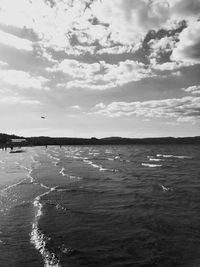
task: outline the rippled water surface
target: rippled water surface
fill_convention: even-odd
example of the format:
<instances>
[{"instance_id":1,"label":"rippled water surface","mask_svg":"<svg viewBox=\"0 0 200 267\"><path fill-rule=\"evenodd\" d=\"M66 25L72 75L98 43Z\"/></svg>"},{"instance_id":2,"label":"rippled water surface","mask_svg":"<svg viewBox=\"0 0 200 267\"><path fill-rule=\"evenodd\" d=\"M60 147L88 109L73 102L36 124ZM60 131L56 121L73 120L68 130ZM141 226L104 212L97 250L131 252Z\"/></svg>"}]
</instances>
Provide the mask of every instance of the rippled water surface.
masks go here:
<instances>
[{"instance_id":1,"label":"rippled water surface","mask_svg":"<svg viewBox=\"0 0 200 267\"><path fill-rule=\"evenodd\" d=\"M191 145L133 145L131 146L49 146L46 150L44 147L26 148L24 153L12 154L4 151L0 152L0 266L67 266L71 267L86 266L90 267L143 266L153 266L166 267L176 266L195 267L200 266L200 159L199 146Z\"/></svg>"}]
</instances>

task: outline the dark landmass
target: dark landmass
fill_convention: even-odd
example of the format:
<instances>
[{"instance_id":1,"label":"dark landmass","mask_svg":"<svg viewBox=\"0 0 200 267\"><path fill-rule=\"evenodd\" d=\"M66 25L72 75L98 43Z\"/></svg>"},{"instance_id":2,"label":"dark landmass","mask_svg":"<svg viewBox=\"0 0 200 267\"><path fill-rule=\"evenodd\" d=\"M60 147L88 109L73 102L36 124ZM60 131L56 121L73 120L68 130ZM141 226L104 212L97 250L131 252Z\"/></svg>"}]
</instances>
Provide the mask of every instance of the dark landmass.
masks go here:
<instances>
[{"instance_id":1,"label":"dark landmass","mask_svg":"<svg viewBox=\"0 0 200 267\"><path fill-rule=\"evenodd\" d=\"M48 137L44 136L36 137L25 137L21 136L11 135L0 133L0 145L3 146L9 146L10 144L10 139L17 139L24 138L28 141L22 146L36 146L59 145L126 145L133 144L131 145L138 144L200 144L200 136L192 137L180 137L176 138L172 137L150 138L130 138L114 137L110 137L98 139L94 137L90 138L81 138L59 137Z\"/></svg>"}]
</instances>

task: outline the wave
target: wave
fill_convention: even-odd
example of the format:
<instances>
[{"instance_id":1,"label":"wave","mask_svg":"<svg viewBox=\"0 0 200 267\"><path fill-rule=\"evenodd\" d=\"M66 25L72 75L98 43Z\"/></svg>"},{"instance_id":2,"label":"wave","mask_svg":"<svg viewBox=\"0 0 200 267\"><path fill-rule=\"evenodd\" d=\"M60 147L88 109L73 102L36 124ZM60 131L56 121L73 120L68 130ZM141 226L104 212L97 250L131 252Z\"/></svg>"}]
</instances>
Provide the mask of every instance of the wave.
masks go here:
<instances>
[{"instance_id":1,"label":"wave","mask_svg":"<svg viewBox=\"0 0 200 267\"><path fill-rule=\"evenodd\" d=\"M38 183L40 186L46 189L50 189L50 188L42 183Z\"/></svg>"},{"instance_id":2,"label":"wave","mask_svg":"<svg viewBox=\"0 0 200 267\"><path fill-rule=\"evenodd\" d=\"M39 220L41 217L43 213L42 212L43 205L42 204L40 201L41 197L45 196L46 195L55 190L55 188L50 188L50 190L36 197L33 203L34 206L36 210L35 215L35 220L33 224L32 225L32 230L30 236L30 240L31 242L34 246L37 251L41 254L44 264L45 267L59 267L59 260L54 253L49 251L47 248L47 241L51 239L50 238L44 235L38 226Z\"/></svg>"},{"instance_id":3,"label":"wave","mask_svg":"<svg viewBox=\"0 0 200 267\"><path fill-rule=\"evenodd\" d=\"M105 168L100 165L95 164L91 161L87 159L85 159L82 161L90 165L95 168L99 169L99 171L104 171L117 172L118 170L113 169L109 169Z\"/></svg>"},{"instance_id":4,"label":"wave","mask_svg":"<svg viewBox=\"0 0 200 267\"><path fill-rule=\"evenodd\" d=\"M35 182L35 180L31 175L31 174L33 170L33 169L28 168L22 165L20 165L20 167L28 171L27 176L28 179L30 179L30 182L33 183Z\"/></svg>"},{"instance_id":5,"label":"wave","mask_svg":"<svg viewBox=\"0 0 200 267\"><path fill-rule=\"evenodd\" d=\"M60 159L57 157L53 156L49 154L48 153L49 158L53 160L52 163L56 166Z\"/></svg>"},{"instance_id":6,"label":"wave","mask_svg":"<svg viewBox=\"0 0 200 267\"><path fill-rule=\"evenodd\" d=\"M157 167L161 167L163 165L157 164L153 164L143 163L140 165L147 167L153 168Z\"/></svg>"},{"instance_id":7,"label":"wave","mask_svg":"<svg viewBox=\"0 0 200 267\"><path fill-rule=\"evenodd\" d=\"M188 159L193 157L190 156L173 156L176 158L183 159Z\"/></svg>"},{"instance_id":8,"label":"wave","mask_svg":"<svg viewBox=\"0 0 200 267\"><path fill-rule=\"evenodd\" d=\"M20 185L25 184L25 180L26 182L28 178L29 179L31 184L37 184L34 178L31 174L33 170L32 168L29 168L25 166L20 164L19 162L15 162L20 168L26 170L27 172L26 177L27 175L27 177L21 180L16 183L12 184L1 190L1 192L5 192L10 189L16 187Z\"/></svg>"},{"instance_id":9,"label":"wave","mask_svg":"<svg viewBox=\"0 0 200 267\"><path fill-rule=\"evenodd\" d=\"M81 159L82 161L83 157L74 155L69 156L72 157L74 159Z\"/></svg>"},{"instance_id":10,"label":"wave","mask_svg":"<svg viewBox=\"0 0 200 267\"><path fill-rule=\"evenodd\" d=\"M181 155L180 156L178 155L164 154L159 154L155 155L158 157L169 158L177 158L181 159L192 158L191 156L187 156Z\"/></svg>"},{"instance_id":11,"label":"wave","mask_svg":"<svg viewBox=\"0 0 200 267\"><path fill-rule=\"evenodd\" d=\"M70 210L60 204L56 204L56 206L55 206L57 210L60 210L65 212Z\"/></svg>"},{"instance_id":12,"label":"wave","mask_svg":"<svg viewBox=\"0 0 200 267\"><path fill-rule=\"evenodd\" d=\"M64 173L65 169L63 166L59 173L63 176L68 177L66 178L72 179L81 180L82 178L81 177L68 174Z\"/></svg>"},{"instance_id":13,"label":"wave","mask_svg":"<svg viewBox=\"0 0 200 267\"><path fill-rule=\"evenodd\" d=\"M25 180L26 182L27 178L28 177L25 178L14 184L10 185L5 188L1 190L1 192L5 192L10 189L19 185L23 184Z\"/></svg>"},{"instance_id":14,"label":"wave","mask_svg":"<svg viewBox=\"0 0 200 267\"><path fill-rule=\"evenodd\" d=\"M153 158L149 157L149 161L157 161L155 162L163 161L163 159Z\"/></svg>"},{"instance_id":15,"label":"wave","mask_svg":"<svg viewBox=\"0 0 200 267\"><path fill-rule=\"evenodd\" d=\"M172 190L168 187L166 187L161 184L162 185L160 185L162 189L164 192Z\"/></svg>"},{"instance_id":16,"label":"wave","mask_svg":"<svg viewBox=\"0 0 200 267\"><path fill-rule=\"evenodd\" d=\"M67 176L71 179L81 180L82 178L78 176L70 175Z\"/></svg>"},{"instance_id":17,"label":"wave","mask_svg":"<svg viewBox=\"0 0 200 267\"><path fill-rule=\"evenodd\" d=\"M107 154L111 154L114 153L110 150L106 149L105 152Z\"/></svg>"},{"instance_id":18,"label":"wave","mask_svg":"<svg viewBox=\"0 0 200 267\"><path fill-rule=\"evenodd\" d=\"M153 191L157 192L161 191L165 192L172 191L172 188L165 186L161 184L153 184L152 187L153 187Z\"/></svg>"},{"instance_id":19,"label":"wave","mask_svg":"<svg viewBox=\"0 0 200 267\"><path fill-rule=\"evenodd\" d=\"M63 166L59 173L63 176L68 176L64 173L65 169L65 168Z\"/></svg>"}]
</instances>

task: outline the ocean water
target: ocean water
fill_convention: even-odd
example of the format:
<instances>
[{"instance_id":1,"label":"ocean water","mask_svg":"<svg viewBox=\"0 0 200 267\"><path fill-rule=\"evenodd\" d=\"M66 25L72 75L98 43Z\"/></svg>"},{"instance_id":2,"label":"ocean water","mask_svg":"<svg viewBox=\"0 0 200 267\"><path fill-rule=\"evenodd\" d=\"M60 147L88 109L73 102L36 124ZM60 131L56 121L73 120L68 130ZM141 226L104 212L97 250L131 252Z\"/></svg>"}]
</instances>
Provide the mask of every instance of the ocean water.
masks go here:
<instances>
[{"instance_id":1,"label":"ocean water","mask_svg":"<svg viewBox=\"0 0 200 267\"><path fill-rule=\"evenodd\" d=\"M60 266L73 267L85 266L90 267L107 267L146 266L171 267L175 266L196 267L200 266L200 146L190 145L132 145L128 146L57 146L26 148L24 153L14 154L4 151L0 151L0 267Z\"/></svg>"}]
</instances>

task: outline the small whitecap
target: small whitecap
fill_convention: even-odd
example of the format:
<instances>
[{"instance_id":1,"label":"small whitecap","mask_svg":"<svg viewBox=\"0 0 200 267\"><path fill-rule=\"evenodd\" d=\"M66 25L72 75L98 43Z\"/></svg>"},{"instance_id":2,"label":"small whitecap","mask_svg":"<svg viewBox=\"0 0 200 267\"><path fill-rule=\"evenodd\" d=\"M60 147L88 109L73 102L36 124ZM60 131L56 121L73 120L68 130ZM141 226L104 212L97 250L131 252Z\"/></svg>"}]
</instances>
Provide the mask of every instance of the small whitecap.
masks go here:
<instances>
[{"instance_id":1,"label":"small whitecap","mask_svg":"<svg viewBox=\"0 0 200 267\"><path fill-rule=\"evenodd\" d=\"M141 165L145 167L156 168L156 167L160 167L163 165L155 164L142 163Z\"/></svg>"}]
</instances>

